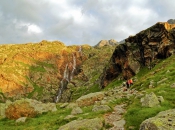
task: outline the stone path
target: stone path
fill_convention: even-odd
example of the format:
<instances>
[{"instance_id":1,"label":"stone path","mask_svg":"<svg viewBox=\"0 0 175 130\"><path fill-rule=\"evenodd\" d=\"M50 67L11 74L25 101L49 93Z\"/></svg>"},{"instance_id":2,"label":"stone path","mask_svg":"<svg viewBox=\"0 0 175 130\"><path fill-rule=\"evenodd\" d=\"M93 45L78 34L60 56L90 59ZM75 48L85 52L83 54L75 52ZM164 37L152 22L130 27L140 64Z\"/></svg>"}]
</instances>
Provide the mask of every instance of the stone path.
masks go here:
<instances>
[{"instance_id":1,"label":"stone path","mask_svg":"<svg viewBox=\"0 0 175 130\"><path fill-rule=\"evenodd\" d=\"M125 120L123 118L123 114L126 112L125 107L127 105L123 104L121 105L117 105L114 107L114 111L113 112L109 114L105 114L104 116L105 120L105 122L113 126L112 128L108 129L109 130L124 130Z\"/></svg>"},{"instance_id":2,"label":"stone path","mask_svg":"<svg viewBox=\"0 0 175 130\"><path fill-rule=\"evenodd\" d=\"M119 104L121 105L117 105L114 107L114 111L111 113L106 114L104 115L105 123L108 124L109 124L114 127L112 127L106 130L125 130L124 126L126 122L125 121L123 115L125 112L126 114L126 110L125 108L127 107L126 104ZM108 92L107 97L106 95L107 101L108 103L110 99L119 98L126 98L124 97L130 98L130 96L137 95L138 93L139 92L133 89L133 90L124 91L124 89L121 85L120 87L116 87L109 91Z\"/></svg>"}]
</instances>

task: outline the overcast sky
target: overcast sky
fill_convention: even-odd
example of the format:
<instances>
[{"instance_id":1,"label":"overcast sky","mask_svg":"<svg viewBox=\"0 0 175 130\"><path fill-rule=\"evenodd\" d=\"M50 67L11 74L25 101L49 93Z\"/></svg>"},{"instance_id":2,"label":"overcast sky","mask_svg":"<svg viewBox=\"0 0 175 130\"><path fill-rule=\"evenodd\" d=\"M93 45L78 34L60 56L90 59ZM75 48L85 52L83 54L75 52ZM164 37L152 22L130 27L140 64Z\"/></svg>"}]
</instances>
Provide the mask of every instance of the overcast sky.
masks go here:
<instances>
[{"instance_id":1,"label":"overcast sky","mask_svg":"<svg viewBox=\"0 0 175 130\"><path fill-rule=\"evenodd\" d=\"M100 40L104 39L106 40L115 39L116 41L120 41L126 38L130 35L134 35L142 30L147 28L153 25L158 22L165 22L169 19L175 19L175 0L0 0L0 44L13 43L20 43L39 42L43 40L50 40L48 41L58 40L63 42L67 45L78 44L76 45L84 44L88 44L93 45L97 44Z\"/></svg>"}]
</instances>

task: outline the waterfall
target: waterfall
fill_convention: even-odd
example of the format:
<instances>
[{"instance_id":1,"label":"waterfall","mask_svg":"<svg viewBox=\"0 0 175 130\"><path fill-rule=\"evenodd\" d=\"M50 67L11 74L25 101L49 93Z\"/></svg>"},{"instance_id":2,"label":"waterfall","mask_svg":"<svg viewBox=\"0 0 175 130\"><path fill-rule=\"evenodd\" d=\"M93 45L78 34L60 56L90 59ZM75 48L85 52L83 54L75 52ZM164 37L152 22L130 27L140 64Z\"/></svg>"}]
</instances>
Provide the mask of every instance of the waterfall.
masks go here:
<instances>
[{"instance_id":1,"label":"waterfall","mask_svg":"<svg viewBox=\"0 0 175 130\"><path fill-rule=\"evenodd\" d=\"M56 103L60 100L63 88L63 79L60 84L61 87L60 87L57 97L56 98L56 102L55 100Z\"/></svg>"},{"instance_id":2,"label":"waterfall","mask_svg":"<svg viewBox=\"0 0 175 130\"><path fill-rule=\"evenodd\" d=\"M75 58L74 54L72 54L73 56L73 68L71 74L70 80L72 80L74 73L74 72L76 68L76 56Z\"/></svg>"},{"instance_id":3,"label":"waterfall","mask_svg":"<svg viewBox=\"0 0 175 130\"><path fill-rule=\"evenodd\" d=\"M61 96L63 92L67 87L67 85L73 78L76 68L77 63L76 62L76 55L75 57L74 53L72 53L72 59L73 57L72 61L73 59L72 63L73 62L72 66L72 70L70 74L69 72L69 68L68 64L66 64L63 76L63 78L60 83L60 87L55 101L56 103L60 101L61 97ZM82 56L82 48L83 47L79 46L79 50L77 51L81 54L79 55Z\"/></svg>"},{"instance_id":4,"label":"waterfall","mask_svg":"<svg viewBox=\"0 0 175 130\"><path fill-rule=\"evenodd\" d=\"M69 74L68 65L67 63L64 71L63 79L66 79L69 83Z\"/></svg>"},{"instance_id":5,"label":"waterfall","mask_svg":"<svg viewBox=\"0 0 175 130\"><path fill-rule=\"evenodd\" d=\"M60 88L57 95L55 102L57 103L61 98L62 92L63 94L64 88L65 90L69 81L69 74L68 65L67 63L64 71L64 73L63 78L60 83Z\"/></svg>"},{"instance_id":6,"label":"waterfall","mask_svg":"<svg viewBox=\"0 0 175 130\"><path fill-rule=\"evenodd\" d=\"M82 46L79 46L79 50L77 51L81 54L79 55L82 56Z\"/></svg>"}]
</instances>

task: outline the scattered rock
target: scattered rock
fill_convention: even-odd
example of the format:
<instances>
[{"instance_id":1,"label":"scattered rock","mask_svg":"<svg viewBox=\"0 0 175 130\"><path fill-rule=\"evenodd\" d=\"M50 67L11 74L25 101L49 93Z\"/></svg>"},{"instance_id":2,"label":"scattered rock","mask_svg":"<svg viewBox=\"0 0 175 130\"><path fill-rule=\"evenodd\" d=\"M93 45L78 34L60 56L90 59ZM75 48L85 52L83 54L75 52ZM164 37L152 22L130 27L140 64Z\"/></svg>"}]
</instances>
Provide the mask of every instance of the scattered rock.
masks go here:
<instances>
[{"instance_id":1,"label":"scattered rock","mask_svg":"<svg viewBox=\"0 0 175 130\"><path fill-rule=\"evenodd\" d=\"M108 113L104 115L105 120L105 124L111 124L109 125L114 126L109 129L110 130L122 130L122 129L124 130L125 121L122 117L122 115L127 111L124 109L125 105L126 104L121 104L123 105L117 105L114 107L114 111L112 113L108 114Z\"/></svg>"},{"instance_id":2,"label":"scattered rock","mask_svg":"<svg viewBox=\"0 0 175 130\"><path fill-rule=\"evenodd\" d=\"M19 122L23 123L26 122L27 117L21 117L17 119L16 122L17 123L21 123Z\"/></svg>"},{"instance_id":3,"label":"scattered rock","mask_svg":"<svg viewBox=\"0 0 175 130\"><path fill-rule=\"evenodd\" d=\"M174 83L169 87L174 88L175 88L175 83Z\"/></svg>"},{"instance_id":4,"label":"scattered rock","mask_svg":"<svg viewBox=\"0 0 175 130\"><path fill-rule=\"evenodd\" d=\"M111 110L111 108L107 105L94 105L92 111L96 112L99 111L106 111L106 112Z\"/></svg>"},{"instance_id":5,"label":"scattered rock","mask_svg":"<svg viewBox=\"0 0 175 130\"><path fill-rule=\"evenodd\" d=\"M68 106L69 103L62 103L64 104L60 105L60 108L66 108L64 107Z\"/></svg>"},{"instance_id":6,"label":"scattered rock","mask_svg":"<svg viewBox=\"0 0 175 130\"><path fill-rule=\"evenodd\" d=\"M157 82L157 84L160 84L166 81L167 80L169 79L167 78L165 78Z\"/></svg>"},{"instance_id":7,"label":"scattered rock","mask_svg":"<svg viewBox=\"0 0 175 130\"><path fill-rule=\"evenodd\" d=\"M69 103L66 108L71 108L72 109L79 106L77 105L79 104L73 103Z\"/></svg>"},{"instance_id":8,"label":"scattered rock","mask_svg":"<svg viewBox=\"0 0 175 130\"><path fill-rule=\"evenodd\" d=\"M84 112L83 111L80 107L75 107L77 108L73 108L71 114L74 115L80 114Z\"/></svg>"},{"instance_id":9,"label":"scattered rock","mask_svg":"<svg viewBox=\"0 0 175 130\"><path fill-rule=\"evenodd\" d=\"M73 115L69 115L67 116L63 119L68 120L74 118L75 118L77 117Z\"/></svg>"},{"instance_id":10,"label":"scattered rock","mask_svg":"<svg viewBox=\"0 0 175 130\"><path fill-rule=\"evenodd\" d=\"M157 96L158 100L160 103L164 102L164 98L161 96Z\"/></svg>"},{"instance_id":11,"label":"scattered rock","mask_svg":"<svg viewBox=\"0 0 175 130\"><path fill-rule=\"evenodd\" d=\"M58 130L78 130L82 129L83 130L83 129L94 130L99 130L103 128L103 119L99 118L93 118L95 119L90 119L76 120L73 121L68 123L68 124L65 125L60 127Z\"/></svg>"},{"instance_id":12,"label":"scattered rock","mask_svg":"<svg viewBox=\"0 0 175 130\"><path fill-rule=\"evenodd\" d=\"M142 106L149 107L154 107L159 105L160 104L158 99L156 95L152 92L150 94L146 94L146 96L142 98L141 99Z\"/></svg>"}]
</instances>

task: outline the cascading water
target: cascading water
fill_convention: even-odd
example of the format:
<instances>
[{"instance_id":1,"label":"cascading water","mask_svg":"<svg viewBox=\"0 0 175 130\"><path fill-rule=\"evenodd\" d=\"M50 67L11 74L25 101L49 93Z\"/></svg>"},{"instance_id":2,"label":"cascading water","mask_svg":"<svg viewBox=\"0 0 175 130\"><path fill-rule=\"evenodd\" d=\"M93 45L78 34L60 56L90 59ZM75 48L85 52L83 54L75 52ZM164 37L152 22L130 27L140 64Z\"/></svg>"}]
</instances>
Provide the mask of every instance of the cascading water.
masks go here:
<instances>
[{"instance_id":1,"label":"cascading water","mask_svg":"<svg viewBox=\"0 0 175 130\"><path fill-rule=\"evenodd\" d=\"M74 54L72 54L73 56L73 68L71 73L70 80L72 80L74 73L74 72L76 68L76 58Z\"/></svg>"},{"instance_id":2,"label":"cascading water","mask_svg":"<svg viewBox=\"0 0 175 130\"><path fill-rule=\"evenodd\" d=\"M78 51L82 57L82 46L79 46L79 51Z\"/></svg>"},{"instance_id":3,"label":"cascading water","mask_svg":"<svg viewBox=\"0 0 175 130\"><path fill-rule=\"evenodd\" d=\"M61 98L61 96L65 88L66 88L69 81L69 76L68 65L67 63L64 71L64 73L63 78L60 83L60 88L57 95L55 103L56 102L58 102Z\"/></svg>"},{"instance_id":4,"label":"cascading water","mask_svg":"<svg viewBox=\"0 0 175 130\"><path fill-rule=\"evenodd\" d=\"M60 88L57 95L55 102L59 102L59 101L61 98L61 96L63 92L67 87L68 83L72 80L75 72L77 63L76 62L76 58L74 54L75 53L72 53L73 59L72 70L70 74L68 65L67 63L64 71L63 78L60 83ZM78 51L81 57L82 55L82 46L79 46L79 50Z\"/></svg>"}]
</instances>

